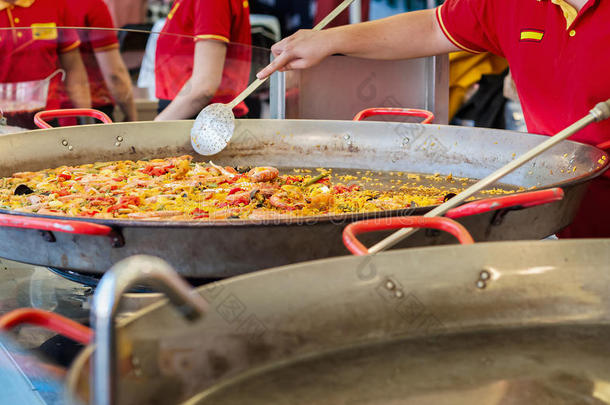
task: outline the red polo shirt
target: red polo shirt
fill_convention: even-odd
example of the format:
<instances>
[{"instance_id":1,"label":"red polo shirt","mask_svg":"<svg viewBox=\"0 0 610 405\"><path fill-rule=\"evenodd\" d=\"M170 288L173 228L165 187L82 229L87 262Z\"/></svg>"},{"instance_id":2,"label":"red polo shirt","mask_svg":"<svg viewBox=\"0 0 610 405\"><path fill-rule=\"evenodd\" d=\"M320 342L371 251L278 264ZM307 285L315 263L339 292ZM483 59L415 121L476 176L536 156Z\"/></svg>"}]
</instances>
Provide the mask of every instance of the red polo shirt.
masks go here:
<instances>
[{"instance_id":1,"label":"red polo shirt","mask_svg":"<svg viewBox=\"0 0 610 405\"><path fill-rule=\"evenodd\" d=\"M589 0L579 12L563 0L447 0L437 11L437 18L440 26L449 40L462 49L473 53L488 51L504 57L508 60L523 108L529 132L551 135L556 133L586 115L594 105L610 98L610 76L607 71L610 64L610 1ZM594 181L588 192L573 224L561 234L570 237L610 237L610 173L606 172L605 176ZM593 145L610 140L610 120L590 125L569 139Z\"/></svg>"},{"instance_id":2,"label":"red polo shirt","mask_svg":"<svg viewBox=\"0 0 610 405\"><path fill-rule=\"evenodd\" d=\"M554 134L581 118L596 104L610 98L610 77L608 71L610 64L610 1L591 0L578 12L562 0L447 0L437 11L437 18L448 39L457 46L469 52L490 51L507 59L521 100L529 132L549 135ZM610 121L593 124L569 139L594 145L610 140Z\"/></svg>"},{"instance_id":3,"label":"red polo shirt","mask_svg":"<svg viewBox=\"0 0 610 405\"><path fill-rule=\"evenodd\" d=\"M102 52L118 48L119 46L116 32L104 30L79 30L78 33L81 41L80 52L87 71L90 86L92 107L100 107L115 104L95 57L95 52ZM78 22L77 26L81 27L114 28L114 24L111 15L107 6L103 0L67 0Z\"/></svg>"},{"instance_id":4,"label":"red polo shirt","mask_svg":"<svg viewBox=\"0 0 610 405\"><path fill-rule=\"evenodd\" d=\"M227 103L247 87L250 73L251 48L245 45L251 45L251 32L249 18L248 0L176 0L163 29L162 33L187 35L191 37L172 35L159 35L157 46L155 67L156 83L156 94L159 99L173 100L192 74L195 42L192 37L204 40L212 39L229 43L226 58L221 85L210 103ZM236 116L241 116L247 113L247 107L242 103L236 107L234 111Z\"/></svg>"},{"instance_id":5,"label":"red polo shirt","mask_svg":"<svg viewBox=\"0 0 610 405\"><path fill-rule=\"evenodd\" d=\"M77 33L73 30L54 29L58 26L75 26L76 22L65 0L19 0L13 5L0 0L0 27L27 28L12 30L0 30L0 83L39 80L46 78L60 67L58 54L70 51L78 47L80 43ZM58 86L61 80L56 76L51 83L47 104L47 109L59 108L59 103L61 90Z\"/></svg>"}]
</instances>

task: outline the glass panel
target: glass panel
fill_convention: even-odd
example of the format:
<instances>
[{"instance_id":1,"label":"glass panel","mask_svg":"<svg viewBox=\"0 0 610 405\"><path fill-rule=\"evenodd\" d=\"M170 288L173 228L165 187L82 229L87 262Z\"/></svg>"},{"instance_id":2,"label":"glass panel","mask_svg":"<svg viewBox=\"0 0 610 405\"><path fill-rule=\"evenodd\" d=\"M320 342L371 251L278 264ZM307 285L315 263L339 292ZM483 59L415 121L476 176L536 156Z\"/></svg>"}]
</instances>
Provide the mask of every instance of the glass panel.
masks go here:
<instances>
[{"instance_id":1,"label":"glass panel","mask_svg":"<svg viewBox=\"0 0 610 405\"><path fill-rule=\"evenodd\" d=\"M88 106L89 98L92 107L104 112L116 120L153 120L157 114L158 98L168 100L162 105L167 105L171 99L185 97L193 117L208 102L229 102L255 78L255 73L269 62L271 53L268 49L233 43L227 43L225 60L216 52L208 64L199 64L195 70L205 72L198 80L189 80L193 74L193 61L196 44L203 39L188 36L136 30L85 28L42 27L38 28L0 28L0 41L3 53L0 69L0 107L9 125L34 129L33 116L43 110ZM236 116L268 117L269 88L267 83L235 109ZM79 59L83 61L87 74L89 91L77 80ZM53 120L52 125L75 125L77 119ZM73 59L75 49L81 57ZM225 43L211 39L214 44Z\"/></svg>"}]
</instances>

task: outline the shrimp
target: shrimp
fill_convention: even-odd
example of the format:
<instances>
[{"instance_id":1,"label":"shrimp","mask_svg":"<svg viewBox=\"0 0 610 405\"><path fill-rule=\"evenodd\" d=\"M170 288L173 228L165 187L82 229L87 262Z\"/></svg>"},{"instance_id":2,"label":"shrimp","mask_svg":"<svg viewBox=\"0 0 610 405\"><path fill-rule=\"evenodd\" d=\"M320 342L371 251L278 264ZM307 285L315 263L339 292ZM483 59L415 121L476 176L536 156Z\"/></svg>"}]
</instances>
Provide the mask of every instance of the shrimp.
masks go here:
<instances>
[{"instance_id":1,"label":"shrimp","mask_svg":"<svg viewBox=\"0 0 610 405\"><path fill-rule=\"evenodd\" d=\"M216 169L223 175L226 176L231 179L232 178L236 176L237 174L230 171L222 167L215 164L211 161L210 160L209 164Z\"/></svg>"},{"instance_id":2,"label":"shrimp","mask_svg":"<svg viewBox=\"0 0 610 405\"><path fill-rule=\"evenodd\" d=\"M40 196L35 195L31 195L26 198L29 204L34 205L41 203L42 200Z\"/></svg>"},{"instance_id":3,"label":"shrimp","mask_svg":"<svg viewBox=\"0 0 610 405\"><path fill-rule=\"evenodd\" d=\"M279 173L279 169L272 167L257 167L252 169L247 173L247 177L253 182L264 182L271 181L278 177Z\"/></svg>"},{"instance_id":4,"label":"shrimp","mask_svg":"<svg viewBox=\"0 0 610 405\"><path fill-rule=\"evenodd\" d=\"M228 195L225 199L226 202L230 205L237 205L241 204L248 205L251 201L251 192L249 191L245 191L241 192L238 192L234 194L230 195Z\"/></svg>"},{"instance_id":5,"label":"shrimp","mask_svg":"<svg viewBox=\"0 0 610 405\"><path fill-rule=\"evenodd\" d=\"M271 205L277 208L288 210L293 211L291 210L302 209L305 205L304 197L298 187L292 186L287 185L282 187L282 189L272 195L268 200Z\"/></svg>"}]
</instances>

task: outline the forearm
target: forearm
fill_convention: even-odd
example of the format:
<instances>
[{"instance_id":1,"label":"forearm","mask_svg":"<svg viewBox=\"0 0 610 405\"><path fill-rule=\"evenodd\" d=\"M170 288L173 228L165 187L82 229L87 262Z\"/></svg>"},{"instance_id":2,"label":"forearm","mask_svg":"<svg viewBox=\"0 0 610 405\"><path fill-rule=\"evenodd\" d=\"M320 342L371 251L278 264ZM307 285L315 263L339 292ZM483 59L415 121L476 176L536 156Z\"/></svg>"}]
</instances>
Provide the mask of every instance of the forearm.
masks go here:
<instances>
[{"instance_id":1,"label":"forearm","mask_svg":"<svg viewBox=\"0 0 610 405\"><path fill-rule=\"evenodd\" d=\"M106 83L108 83L109 90L113 98L125 117L125 121L137 121L137 115L133 93L133 88L129 77L126 71L122 72L113 73L106 79Z\"/></svg>"},{"instance_id":2,"label":"forearm","mask_svg":"<svg viewBox=\"0 0 610 405\"><path fill-rule=\"evenodd\" d=\"M205 87L200 87L200 89L196 91L191 86L192 79L190 79L183 87L177 96L155 119L156 121L161 120L174 120L189 119L197 115L203 108L209 104L215 92L211 89L205 90Z\"/></svg>"},{"instance_id":3,"label":"forearm","mask_svg":"<svg viewBox=\"0 0 610 405\"><path fill-rule=\"evenodd\" d=\"M91 97L88 79L84 67L81 69L67 69L65 83L66 89L69 97L75 108L91 108Z\"/></svg>"},{"instance_id":4,"label":"forearm","mask_svg":"<svg viewBox=\"0 0 610 405\"><path fill-rule=\"evenodd\" d=\"M157 116L154 120L171 120L188 119L197 115L204 107L208 105L215 94L221 85L226 53L226 44L220 41L212 40L198 41L195 46L193 70L191 77L183 86L179 93L166 109Z\"/></svg>"},{"instance_id":5,"label":"forearm","mask_svg":"<svg viewBox=\"0 0 610 405\"><path fill-rule=\"evenodd\" d=\"M118 49L111 49L111 50L100 52L96 52L96 57L105 81L113 98L125 116L125 121L133 121L137 120L137 114L133 94L133 88L129 74L123 62Z\"/></svg>"},{"instance_id":6,"label":"forearm","mask_svg":"<svg viewBox=\"0 0 610 405\"><path fill-rule=\"evenodd\" d=\"M406 59L446 53L457 50L446 38L437 23L434 9L400 14L380 20L328 29L328 41L331 45L330 54L342 54L357 57L373 59Z\"/></svg>"},{"instance_id":7,"label":"forearm","mask_svg":"<svg viewBox=\"0 0 610 405\"><path fill-rule=\"evenodd\" d=\"M397 15L384 19L365 23L343 26L319 32L311 30L302 30L274 45L271 50L276 58L256 75L261 79L267 77L274 72L295 69L304 69L314 66L330 55L339 54L372 59L404 59L441 54L459 50L445 36L436 19L435 10L424 10Z\"/></svg>"}]
</instances>

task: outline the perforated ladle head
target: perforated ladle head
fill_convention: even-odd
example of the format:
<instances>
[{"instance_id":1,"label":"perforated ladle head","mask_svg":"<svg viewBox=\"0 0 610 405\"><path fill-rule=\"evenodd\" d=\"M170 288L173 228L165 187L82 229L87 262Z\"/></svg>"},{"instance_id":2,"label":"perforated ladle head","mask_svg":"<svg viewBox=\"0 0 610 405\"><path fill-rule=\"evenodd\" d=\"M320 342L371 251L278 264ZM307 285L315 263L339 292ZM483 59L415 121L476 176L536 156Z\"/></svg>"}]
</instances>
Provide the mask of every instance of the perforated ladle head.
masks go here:
<instances>
[{"instance_id":1,"label":"perforated ladle head","mask_svg":"<svg viewBox=\"0 0 610 405\"><path fill-rule=\"evenodd\" d=\"M213 155L222 151L227 145L233 135L235 128L235 117L232 111L235 107L256 90L266 79L257 79L240 94L230 103L226 104L218 103L212 104L206 107L199 113L191 130L191 143L196 152L202 155ZM324 28L355 0L345 0L312 29L314 30L320 30Z\"/></svg>"},{"instance_id":2,"label":"perforated ladle head","mask_svg":"<svg viewBox=\"0 0 610 405\"><path fill-rule=\"evenodd\" d=\"M202 155L214 155L220 152L226 147L232 136L235 128L235 118L232 109L228 104L216 103L207 106L199 113L191 130L191 143L196 152Z\"/></svg>"}]
</instances>

